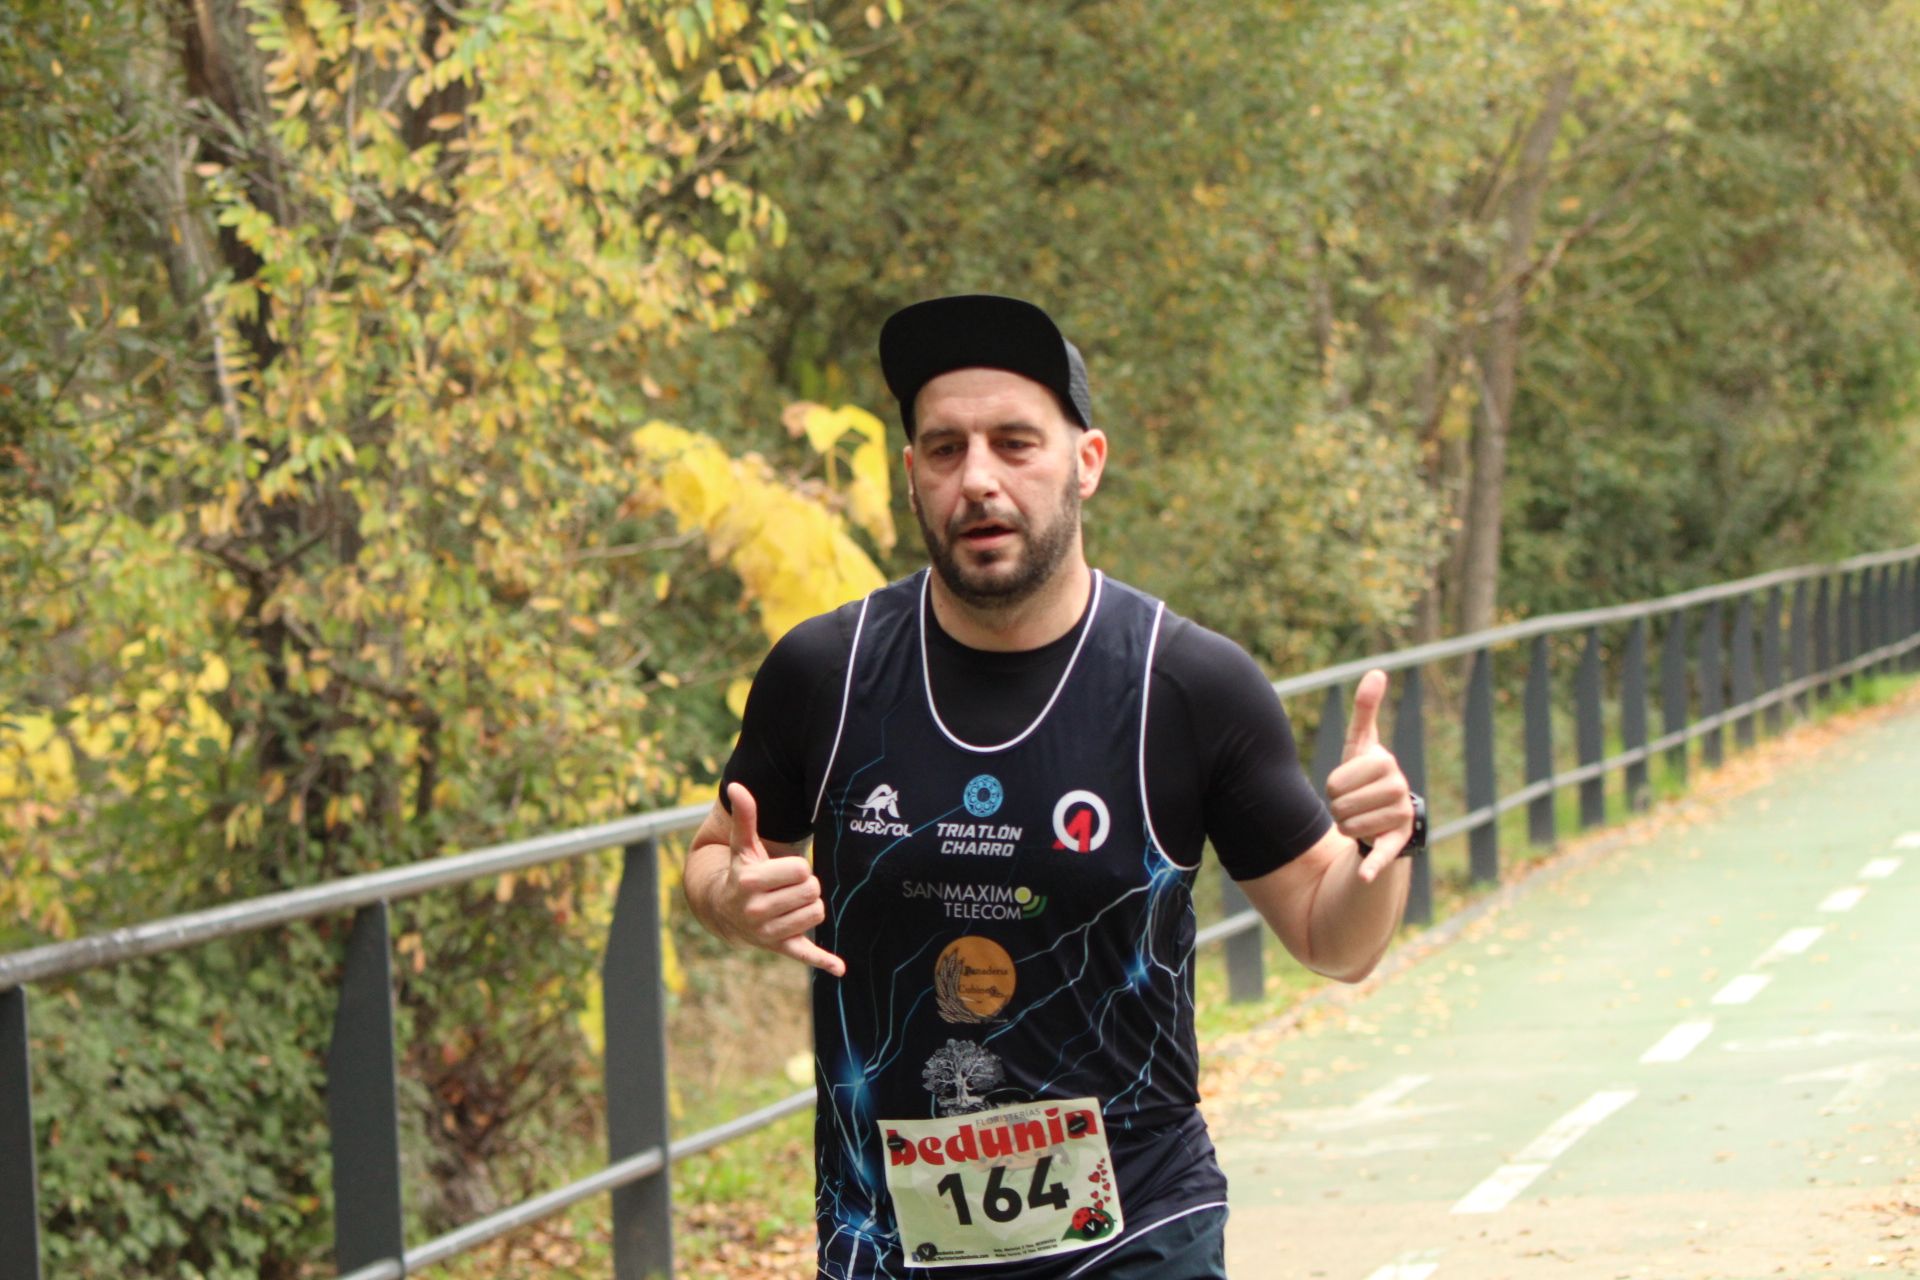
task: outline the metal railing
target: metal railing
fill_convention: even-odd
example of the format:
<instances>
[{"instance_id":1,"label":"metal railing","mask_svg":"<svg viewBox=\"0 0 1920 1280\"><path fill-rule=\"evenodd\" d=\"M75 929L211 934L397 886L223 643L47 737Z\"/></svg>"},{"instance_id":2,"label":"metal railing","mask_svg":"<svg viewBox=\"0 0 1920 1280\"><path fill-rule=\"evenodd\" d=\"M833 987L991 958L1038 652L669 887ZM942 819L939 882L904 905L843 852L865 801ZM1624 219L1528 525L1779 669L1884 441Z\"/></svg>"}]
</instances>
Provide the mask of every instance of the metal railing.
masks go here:
<instances>
[{"instance_id":1,"label":"metal railing","mask_svg":"<svg viewBox=\"0 0 1920 1280\"><path fill-rule=\"evenodd\" d=\"M1416 792L1428 792L1425 672L1435 664L1458 660L1468 664L1460 731L1462 813L1433 816L1428 849L1465 836L1472 883L1496 881L1500 872L1500 818L1513 809L1527 807L1529 843L1550 846L1557 839L1556 795L1577 785L1582 829L1604 823L1606 775L1624 770L1628 806L1641 808L1649 797L1649 761L1664 752L1669 774L1684 778L1694 738L1708 767L1722 762L1729 725L1739 746L1752 745L1761 718L1770 732L1781 728L1789 708L1799 714L1864 672L1913 670L1920 655L1920 545L1824 565L1798 567L1634 604L1554 615L1352 662L1275 683L1281 698L1323 694L1309 771L1319 790L1342 757L1350 686L1372 668L1400 674L1392 747ZM1263 936L1259 918L1229 879L1223 893L1226 918L1199 933L1200 943L1225 939L1230 999L1253 999L1263 991ZM1495 653L1524 644L1527 650L1522 705L1524 783L1503 792L1498 784ZM1555 636L1578 636L1582 650L1573 678L1576 768L1556 769L1553 748L1553 667L1549 642ZM1406 921L1428 924L1433 914L1432 852L1415 856ZM1649 649L1654 632L1660 636L1657 672L1662 734L1649 737ZM1616 701L1619 750L1607 756L1605 710ZM1607 697L1608 653L1617 669L1614 698Z\"/></svg>"},{"instance_id":2,"label":"metal railing","mask_svg":"<svg viewBox=\"0 0 1920 1280\"><path fill-rule=\"evenodd\" d=\"M337 1272L350 1280L397 1280L594 1196L610 1194L615 1274L621 1280L672 1275L670 1165L811 1106L811 1089L681 1140L670 1140L656 840L697 825L708 808L687 806L431 860L119 929L86 938L0 955L0 1278L27 1280L41 1275L27 986L290 923L354 911L326 1066ZM1462 728L1465 812L1435 823L1429 844L1467 837L1473 880L1498 879L1498 818L1525 804L1531 841L1550 844L1555 836L1554 797L1561 788L1579 786L1583 827L1604 821L1604 777L1622 769L1634 803L1646 795L1648 762L1660 751L1684 774L1689 742L1700 737L1708 764L1721 760L1726 727L1745 745L1763 712L1770 727L1863 672L1913 666L1920 643L1920 546L1826 565L1787 570L1644 603L1552 616L1330 668L1275 683L1281 697L1324 693L1310 771L1320 789L1342 753L1348 686L1373 667L1401 673L1393 746L1416 790L1427 791L1425 668L1457 658L1469 663ZM403 1240L390 904L417 894L621 846L623 868L603 963L608 1167L413 1247ZM1529 641L1525 697L1525 784L1501 795L1496 784L1494 653ZM1227 880L1227 918L1199 932L1200 944L1225 940L1231 999L1256 999L1264 988L1259 919ZM1578 768L1555 770L1551 742L1552 677L1548 637L1583 633L1585 647L1575 676ZM1618 728L1623 749L1605 757L1603 629L1621 627ZM1661 627L1660 696L1664 734L1648 738L1648 646L1652 628ZM1424 924L1433 913L1430 854L1416 857L1407 920Z\"/></svg>"}]
</instances>

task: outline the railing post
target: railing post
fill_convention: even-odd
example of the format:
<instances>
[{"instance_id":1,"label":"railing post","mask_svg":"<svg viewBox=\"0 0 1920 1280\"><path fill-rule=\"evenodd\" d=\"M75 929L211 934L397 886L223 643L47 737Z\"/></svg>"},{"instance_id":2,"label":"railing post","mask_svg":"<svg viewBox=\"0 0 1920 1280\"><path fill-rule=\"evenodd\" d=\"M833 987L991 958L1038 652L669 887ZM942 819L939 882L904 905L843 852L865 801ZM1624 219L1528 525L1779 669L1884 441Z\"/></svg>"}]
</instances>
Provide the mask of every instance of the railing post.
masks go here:
<instances>
[{"instance_id":1,"label":"railing post","mask_svg":"<svg viewBox=\"0 0 1920 1280\"><path fill-rule=\"evenodd\" d=\"M1810 598L1807 581L1803 579L1795 583L1790 628L1790 671L1792 681L1797 684L1809 676L1812 670L1811 648L1813 631ZM1812 694L1810 689L1803 689L1792 699L1796 714L1803 718L1809 714L1812 706Z\"/></svg>"},{"instance_id":2,"label":"railing post","mask_svg":"<svg viewBox=\"0 0 1920 1280\"><path fill-rule=\"evenodd\" d=\"M1866 584L1868 588L1868 603L1866 607L1866 651L1873 652L1887 643L1887 607L1889 603L1886 578L1894 571L1883 563L1879 568L1866 569ZM1883 659L1867 669L1877 676L1884 676L1888 663Z\"/></svg>"},{"instance_id":3,"label":"railing post","mask_svg":"<svg viewBox=\"0 0 1920 1280\"><path fill-rule=\"evenodd\" d=\"M1468 687L1467 710L1463 725L1467 804L1470 812L1492 807L1497 798L1495 773L1492 660L1491 650L1483 648L1474 653ZM1499 877L1498 822L1490 821L1474 828L1470 834L1470 875L1473 882L1496 882Z\"/></svg>"},{"instance_id":4,"label":"railing post","mask_svg":"<svg viewBox=\"0 0 1920 1280\"><path fill-rule=\"evenodd\" d=\"M1604 727L1602 701L1602 665L1598 627L1589 627L1586 633L1581 660L1576 676L1577 743L1579 762L1583 767L1598 764L1604 757ZM1579 789L1582 829L1603 825L1605 821L1605 778L1597 776L1582 782Z\"/></svg>"},{"instance_id":5,"label":"railing post","mask_svg":"<svg viewBox=\"0 0 1920 1280\"><path fill-rule=\"evenodd\" d=\"M1671 614L1664 641L1661 663L1663 735L1684 732L1688 727L1689 693L1687 676L1688 654L1688 629L1687 612L1683 609L1677 609ZM1684 784L1688 773L1689 745L1684 739L1667 749L1667 769L1672 780Z\"/></svg>"},{"instance_id":6,"label":"railing post","mask_svg":"<svg viewBox=\"0 0 1920 1280\"><path fill-rule=\"evenodd\" d=\"M1870 654L1877 648L1880 629L1880 571L1872 566L1861 571L1859 584L1860 598L1860 651L1862 655ZM1862 671L1862 676L1870 679L1880 671L1879 663L1869 663Z\"/></svg>"},{"instance_id":7,"label":"railing post","mask_svg":"<svg viewBox=\"0 0 1920 1280\"><path fill-rule=\"evenodd\" d=\"M605 1044L605 1077L609 1163L616 1163L657 1147L663 1155L660 1171L612 1191L612 1224L615 1280L662 1280L673 1275L671 1168L664 1162L669 1140L666 1011L661 982L662 955L657 842L649 838L627 846L602 970Z\"/></svg>"},{"instance_id":8,"label":"railing post","mask_svg":"<svg viewBox=\"0 0 1920 1280\"><path fill-rule=\"evenodd\" d=\"M1700 663L1701 711L1703 719L1714 717L1725 710L1725 688L1722 664L1722 649L1724 642L1723 610L1718 600L1709 603L1704 609L1700 637ZM1702 735L1702 762L1709 768L1720 766L1724 756L1724 728L1717 725Z\"/></svg>"},{"instance_id":9,"label":"railing post","mask_svg":"<svg viewBox=\"0 0 1920 1280\"><path fill-rule=\"evenodd\" d=\"M41 1274L39 1265L36 1143L31 1104L31 1064L25 987L16 987L0 992L0 1276L22 1280L37 1280Z\"/></svg>"},{"instance_id":10,"label":"railing post","mask_svg":"<svg viewBox=\"0 0 1920 1280\"><path fill-rule=\"evenodd\" d=\"M1890 639L1893 643L1900 644L1905 642L1911 634L1912 602L1913 587L1911 562L1903 562L1894 569L1893 601ZM1911 652L1903 652L1893 660L1893 671L1907 671L1911 665Z\"/></svg>"},{"instance_id":11,"label":"railing post","mask_svg":"<svg viewBox=\"0 0 1920 1280\"><path fill-rule=\"evenodd\" d=\"M1904 595L1905 607L1902 615L1901 636L1902 640L1910 640L1920 629L1920 564L1910 561L1903 566L1905 589ZM1905 655L1905 669L1910 671L1920 665L1920 653L1910 648Z\"/></svg>"},{"instance_id":12,"label":"railing post","mask_svg":"<svg viewBox=\"0 0 1920 1280\"><path fill-rule=\"evenodd\" d=\"M1647 642L1647 624L1645 618L1638 618L1630 626L1622 679L1620 720L1623 748L1629 751L1645 749L1649 740L1646 654ZM1630 811L1644 810L1650 803L1649 762L1644 758L1627 765L1625 783L1627 804Z\"/></svg>"},{"instance_id":13,"label":"railing post","mask_svg":"<svg viewBox=\"0 0 1920 1280\"><path fill-rule=\"evenodd\" d=\"M1413 791L1424 796L1427 790L1422 670L1415 666L1404 673L1401 683L1401 695L1394 723L1393 750ZM1430 852L1422 851L1413 855L1409 893L1403 918L1408 924L1428 924L1433 918L1432 876Z\"/></svg>"},{"instance_id":14,"label":"railing post","mask_svg":"<svg viewBox=\"0 0 1920 1280\"><path fill-rule=\"evenodd\" d=\"M338 1271L344 1275L388 1258L404 1263L404 1231L399 1146L389 910L384 900L357 911L347 945L338 1005L326 1061L328 1118L333 1169L335 1251Z\"/></svg>"},{"instance_id":15,"label":"railing post","mask_svg":"<svg viewBox=\"0 0 1920 1280\"><path fill-rule=\"evenodd\" d=\"M1911 639L1916 631L1917 613L1920 609L1920 575L1913 560L1901 565L1901 607L1899 617L1899 639L1903 642ZM1902 655L1901 670L1912 671L1916 665L1916 652L1912 648Z\"/></svg>"},{"instance_id":16,"label":"railing post","mask_svg":"<svg viewBox=\"0 0 1920 1280\"><path fill-rule=\"evenodd\" d=\"M1837 627L1836 661L1844 669L1858 653L1855 620L1857 609L1851 574L1841 573L1836 609ZM1838 680L1843 691L1851 694L1855 683L1854 672L1845 669Z\"/></svg>"},{"instance_id":17,"label":"railing post","mask_svg":"<svg viewBox=\"0 0 1920 1280\"><path fill-rule=\"evenodd\" d=\"M1769 593L1765 608L1762 635L1761 664L1761 680L1763 691L1776 694L1783 684L1783 591L1777 585ZM1784 726L1784 708L1779 700L1769 704L1765 718L1766 731L1771 734L1778 734Z\"/></svg>"},{"instance_id":18,"label":"railing post","mask_svg":"<svg viewBox=\"0 0 1920 1280\"><path fill-rule=\"evenodd\" d=\"M1833 619L1831 580L1823 575L1817 585L1812 625L1813 631L1814 672L1819 678L1813 688L1816 703L1831 696L1835 649Z\"/></svg>"},{"instance_id":19,"label":"railing post","mask_svg":"<svg viewBox=\"0 0 1920 1280\"><path fill-rule=\"evenodd\" d=\"M1733 705L1744 709L1735 719L1735 740L1739 747L1752 747L1756 737L1755 714L1750 705L1756 694L1753 630L1754 620L1751 593L1742 595L1736 611L1731 640Z\"/></svg>"},{"instance_id":20,"label":"railing post","mask_svg":"<svg viewBox=\"0 0 1920 1280\"><path fill-rule=\"evenodd\" d=\"M1552 707L1551 666L1548 637L1541 635L1532 639L1525 702L1526 783L1530 786L1554 777L1552 750ZM1558 840L1555 809L1556 789L1550 789L1547 793L1529 802L1529 841L1538 846L1551 846Z\"/></svg>"},{"instance_id":21,"label":"railing post","mask_svg":"<svg viewBox=\"0 0 1920 1280\"><path fill-rule=\"evenodd\" d=\"M1893 630L1894 591L1893 580L1894 566L1884 565L1877 572L1878 587L1875 614L1874 643L1876 648L1886 646L1891 642ZM1884 658L1878 665L1879 672L1884 675L1892 674L1895 668L1891 658Z\"/></svg>"}]
</instances>

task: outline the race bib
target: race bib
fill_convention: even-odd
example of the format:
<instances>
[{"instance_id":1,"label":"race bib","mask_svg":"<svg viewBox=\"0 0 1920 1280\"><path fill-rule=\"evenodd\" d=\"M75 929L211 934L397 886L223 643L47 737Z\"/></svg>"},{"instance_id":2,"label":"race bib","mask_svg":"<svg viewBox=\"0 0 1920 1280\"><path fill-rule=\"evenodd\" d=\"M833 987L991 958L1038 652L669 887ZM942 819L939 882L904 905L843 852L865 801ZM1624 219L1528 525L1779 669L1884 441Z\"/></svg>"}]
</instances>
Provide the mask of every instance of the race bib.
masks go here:
<instances>
[{"instance_id":1,"label":"race bib","mask_svg":"<svg viewBox=\"0 0 1920 1280\"><path fill-rule=\"evenodd\" d=\"M973 1265L1034 1259L1083 1249L1118 1236L1124 1225L1098 1099L1083 1098L1022 1104L938 1119L879 1121L887 1162L886 1173L906 1261L914 1267Z\"/></svg>"}]
</instances>

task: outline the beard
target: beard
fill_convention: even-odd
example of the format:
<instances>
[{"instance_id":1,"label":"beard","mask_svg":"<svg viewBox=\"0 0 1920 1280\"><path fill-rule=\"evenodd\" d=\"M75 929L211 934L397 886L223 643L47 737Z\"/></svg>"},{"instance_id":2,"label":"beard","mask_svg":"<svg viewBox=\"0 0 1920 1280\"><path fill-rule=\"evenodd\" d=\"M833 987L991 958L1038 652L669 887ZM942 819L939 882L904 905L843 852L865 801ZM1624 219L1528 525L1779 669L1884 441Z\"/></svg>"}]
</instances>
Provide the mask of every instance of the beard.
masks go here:
<instances>
[{"instance_id":1,"label":"beard","mask_svg":"<svg viewBox=\"0 0 1920 1280\"><path fill-rule=\"evenodd\" d=\"M944 538L932 528L917 500L912 504L932 566L952 595L965 604L979 609L1000 610L1015 606L1034 596L1057 572L1073 548L1080 523L1081 502L1077 474L1068 479L1052 519L1037 528L1031 520L1013 513L1004 513L982 505L968 505L950 518ZM962 563L954 549L965 526L989 519L1006 526L1016 535L1015 546L990 553L993 558L971 569Z\"/></svg>"}]
</instances>

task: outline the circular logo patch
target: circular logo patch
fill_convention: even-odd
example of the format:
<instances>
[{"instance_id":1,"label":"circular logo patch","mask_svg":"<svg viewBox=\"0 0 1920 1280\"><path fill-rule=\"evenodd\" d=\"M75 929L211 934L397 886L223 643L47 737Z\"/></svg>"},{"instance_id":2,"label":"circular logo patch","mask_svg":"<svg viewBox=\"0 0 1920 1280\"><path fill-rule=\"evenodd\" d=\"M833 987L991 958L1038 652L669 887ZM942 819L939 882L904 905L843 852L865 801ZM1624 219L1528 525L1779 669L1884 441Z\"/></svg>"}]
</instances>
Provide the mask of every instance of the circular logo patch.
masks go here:
<instances>
[{"instance_id":1,"label":"circular logo patch","mask_svg":"<svg viewBox=\"0 0 1920 1280\"><path fill-rule=\"evenodd\" d=\"M995 776L983 774L975 777L967 783L963 793L963 801L968 812L976 817L988 817L998 811L1002 804L1004 797L1002 785Z\"/></svg>"},{"instance_id":2,"label":"circular logo patch","mask_svg":"<svg viewBox=\"0 0 1920 1280\"><path fill-rule=\"evenodd\" d=\"M1056 804L1053 815L1053 826L1056 837L1053 847L1087 853L1099 849L1107 840L1111 825L1109 812L1105 803L1097 794L1086 790L1074 790L1063 795Z\"/></svg>"},{"instance_id":3,"label":"circular logo patch","mask_svg":"<svg viewBox=\"0 0 1920 1280\"><path fill-rule=\"evenodd\" d=\"M934 980L936 1006L941 1018L951 1023L981 1023L993 1020L1012 998L1016 982L1015 968L1007 951L992 939L968 934L949 943L936 960Z\"/></svg>"}]
</instances>

